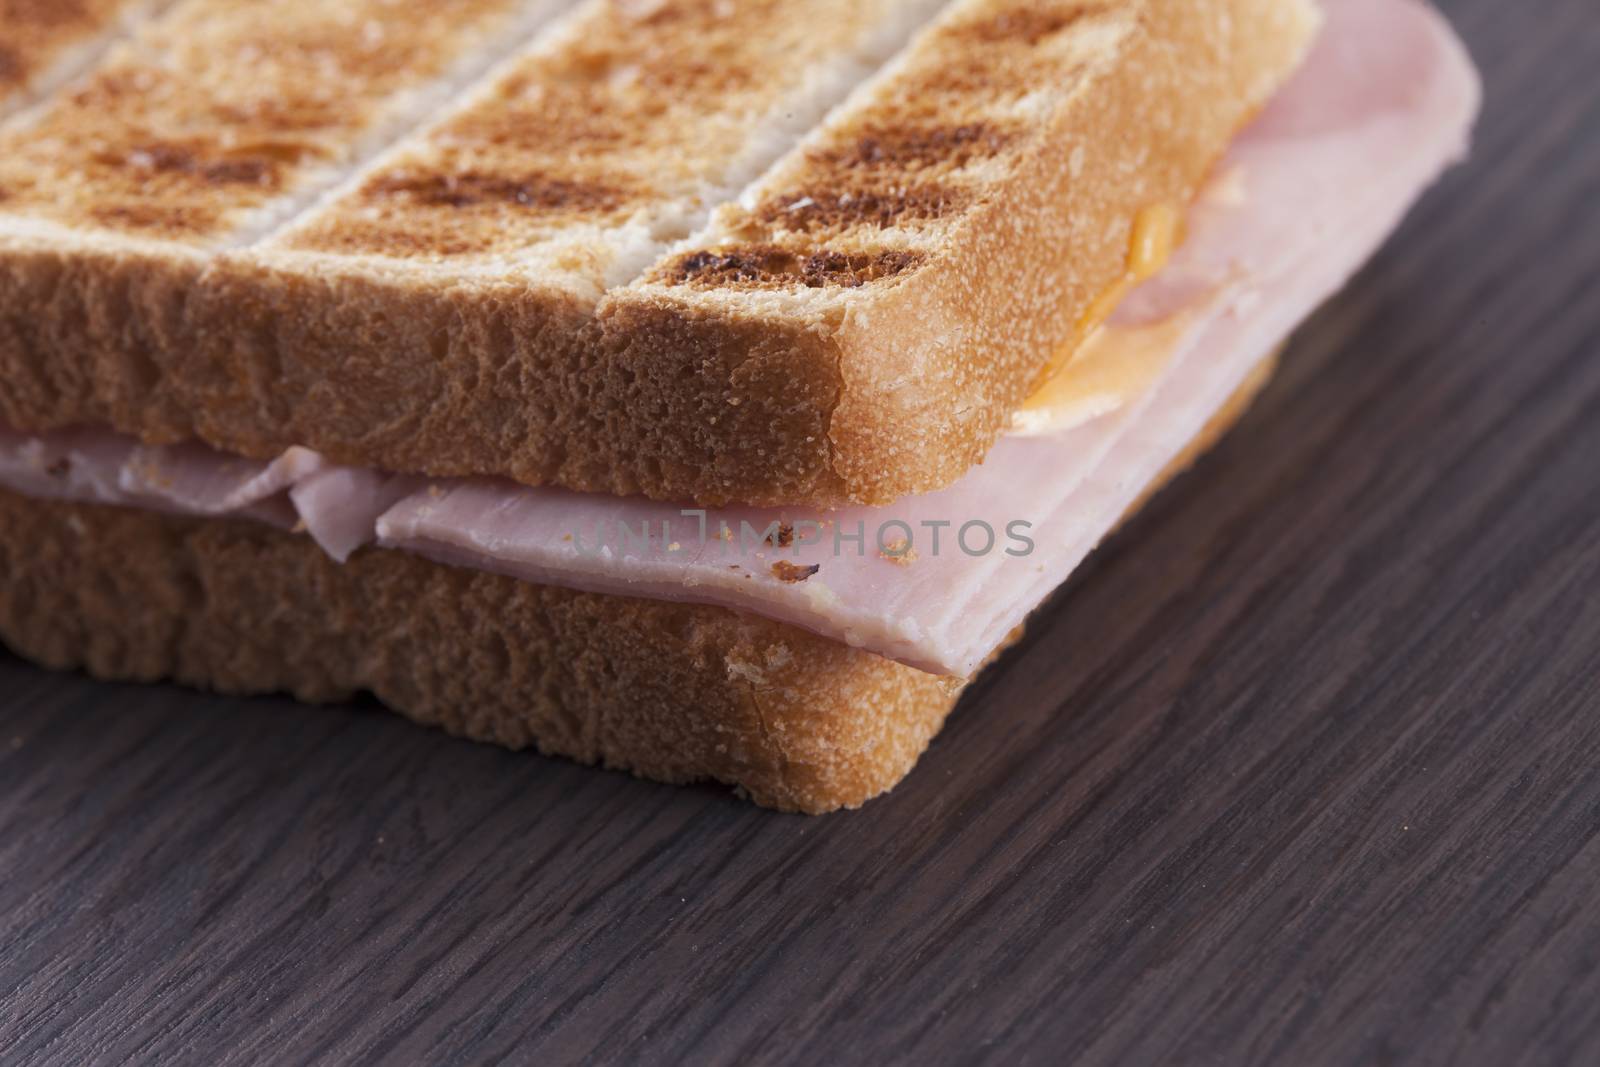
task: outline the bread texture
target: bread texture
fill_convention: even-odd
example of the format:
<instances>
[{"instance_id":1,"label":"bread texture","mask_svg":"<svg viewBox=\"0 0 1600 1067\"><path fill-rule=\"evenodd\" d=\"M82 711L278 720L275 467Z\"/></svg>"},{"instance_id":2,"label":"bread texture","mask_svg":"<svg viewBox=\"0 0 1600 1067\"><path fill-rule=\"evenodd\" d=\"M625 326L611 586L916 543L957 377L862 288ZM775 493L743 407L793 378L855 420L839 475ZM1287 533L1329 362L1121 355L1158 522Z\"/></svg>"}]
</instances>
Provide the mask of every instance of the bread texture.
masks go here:
<instances>
[{"instance_id":1,"label":"bread texture","mask_svg":"<svg viewBox=\"0 0 1600 1067\"><path fill-rule=\"evenodd\" d=\"M398 552L368 549L341 567L304 538L247 521L183 519L130 510L36 501L0 492L0 633L17 652L52 668L83 668L100 678L146 681L165 679L230 693L288 692L307 702L340 702L363 690L412 719L462 737L604 765L670 784L712 779L742 787L758 804L816 813L860 804L895 784L908 772L953 705L961 686L782 625L720 609L582 594L433 564Z\"/></svg>"},{"instance_id":2,"label":"bread texture","mask_svg":"<svg viewBox=\"0 0 1600 1067\"><path fill-rule=\"evenodd\" d=\"M23 108L54 91L91 65L107 47L167 5L168 0L0 0L0 118Z\"/></svg>"},{"instance_id":3,"label":"bread texture","mask_svg":"<svg viewBox=\"0 0 1600 1067\"><path fill-rule=\"evenodd\" d=\"M43 246L88 236L127 242L113 248L213 253L249 242L296 215L328 187L482 76L509 49L495 34L520 35L561 9L561 0L459 0L449 5L409 5L396 0L359 0L333 5L296 0L264 6L250 0L184 0L113 48L86 78L63 89L32 120L0 132L0 236L13 243L30 236Z\"/></svg>"},{"instance_id":4,"label":"bread texture","mask_svg":"<svg viewBox=\"0 0 1600 1067\"><path fill-rule=\"evenodd\" d=\"M191 519L105 506L39 501L0 490L0 641L46 667L83 669L100 678L149 682L165 679L229 693L288 692L305 701L337 703L365 690L408 718L474 740L539 751L671 783L711 780L736 786L758 804L787 811L819 813L857 806L893 787L910 771L959 699L965 681L930 675L779 623L727 609L579 593L436 564L392 550L365 549L340 566L306 538L246 520ZM1150 491L1185 467L1237 420L1270 375L1271 362L1263 366Z\"/></svg>"},{"instance_id":5,"label":"bread texture","mask_svg":"<svg viewBox=\"0 0 1600 1067\"><path fill-rule=\"evenodd\" d=\"M350 169L336 192L312 201L286 190L326 186L298 147L232 158L182 143L170 157L122 135L166 124L149 91L119 97L95 137L123 145L85 172L121 197L45 198L43 179L71 163L41 135L57 120L70 130L118 80L119 59L45 116L38 129L1 138L0 203L0 420L28 432L99 423L159 443L198 437L223 450L264 458L299 443L344 463L441 476L480 475L661 499L815 506L883 502L950 484L986 453L1058 345L1070 342L1092 304L1124 274L1134 217L1151 204L1187 203L1226 144L1298 63L1317 21L1303 0L955 0L874 78L866 75L932 12L929 3L727 4L704 0L617 4L594 1L541 35L443 115L364 167L349 145L388 123L364 119L325 153ZM391 84L372 84L372 108L431 78L400 52ZM177 18L223 2L190 0L159 23L178 42ZM792 128L774 117L796 99L816 113ZM860 82L849 100L812 129L812 119Z\"/></svg>"}]
</instances>

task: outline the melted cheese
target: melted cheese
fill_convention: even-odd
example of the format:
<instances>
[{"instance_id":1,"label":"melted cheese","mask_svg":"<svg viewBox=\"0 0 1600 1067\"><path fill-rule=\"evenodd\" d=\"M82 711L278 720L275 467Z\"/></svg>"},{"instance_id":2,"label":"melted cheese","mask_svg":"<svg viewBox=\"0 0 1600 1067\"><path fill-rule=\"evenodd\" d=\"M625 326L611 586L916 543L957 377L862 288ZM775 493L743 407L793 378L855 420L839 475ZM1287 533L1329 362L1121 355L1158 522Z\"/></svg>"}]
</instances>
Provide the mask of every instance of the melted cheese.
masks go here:
<instances>
[{"instance_id":1,"label":"melted cheese","mask_svg":"<svg viewBox=\"0 0 1600 1067\"><path fill-rule=\"evenodd\" d=\"M1013 417L1012 434L1020 436L1043 436L1063 432L1121 408L1157 382L1190 324L1188 315L1180 315L1157 323L1137 326L1101 325L1074 351L1064 367L1028 400Z\"/></svg>"},{"instance_id":2,"label":"melted cheese","mask_svg":"<svg viewBox=\"0 0 1600 1067\"><path fill-rule=\"evenodd\" d=\"M1107 325L1116 309L1136 287L1164 269L1184 236L1182 212L1175 204L1163 203L1147 207L1136 217L1131 231L1125 273L1095 300L1080 319L1072 341L1059 347L1042 376L1038 387L1013 418L1014 434L1036 436L1060 432L1121 407L1154 381L1180 337L1184 321L1181 317L1151 326L1127 327Z\"/></svg>"}]
</instances>

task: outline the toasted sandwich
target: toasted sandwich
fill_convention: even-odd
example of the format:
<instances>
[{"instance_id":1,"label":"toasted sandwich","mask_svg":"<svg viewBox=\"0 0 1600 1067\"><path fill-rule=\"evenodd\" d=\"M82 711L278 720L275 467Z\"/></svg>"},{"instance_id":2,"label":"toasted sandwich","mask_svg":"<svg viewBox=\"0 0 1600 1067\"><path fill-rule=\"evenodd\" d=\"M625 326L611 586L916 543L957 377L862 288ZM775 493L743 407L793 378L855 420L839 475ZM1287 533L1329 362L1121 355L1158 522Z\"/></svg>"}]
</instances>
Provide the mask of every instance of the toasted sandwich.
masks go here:
<instances>
[{"instance_id":1,"label":"toasted sandwich","mask_svg":"<svg viewBox=\"0 0 1600 1067\"><path fill-rule=\"evenodd\" d=\"M765 806L814 813L861 805L906 776L969 684L1107 534L1234 423L1266 382L1285 338L1378 248L1429 184L1465 151L1480 92L1472 64L1446 24L1419 0L589 0L456 0L443 4L108 0L66 32L25 3L0 44L0 91L19 101L0 125L0 639L36 662L98 675L338 701L365 689L410 718L467 737L602 764L666 782L724 781Z\"/></svg>"}]
</instances>

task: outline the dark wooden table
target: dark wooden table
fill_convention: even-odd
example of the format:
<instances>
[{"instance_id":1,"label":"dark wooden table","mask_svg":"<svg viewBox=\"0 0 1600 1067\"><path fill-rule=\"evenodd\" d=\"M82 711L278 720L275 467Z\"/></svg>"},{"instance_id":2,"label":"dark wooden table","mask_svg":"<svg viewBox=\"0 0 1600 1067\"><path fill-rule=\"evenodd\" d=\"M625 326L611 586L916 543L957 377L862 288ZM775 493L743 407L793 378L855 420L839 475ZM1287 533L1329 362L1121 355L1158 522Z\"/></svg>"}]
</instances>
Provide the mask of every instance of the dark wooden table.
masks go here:
<instances>
[{"instance_id":1,"label":"dark wooden table","mask_svg":"<svg viewBox=\"0 0 1600 1067\"><path fill-rule=\"evenodd\" d=\"M767 814L712 788L681 790L443 739L369 709L333 711L48 675L0 657L0 1061L26 1063L585 1059L836 1062L891 1058L1103 1063L1600 1063L1600 11L1592 0L1459 0L1448 5L1486 68L1491 100L1474 163L1434 193L1380 260L1299 336L1285 372L1238 431L1101 552L969 698L908 783L862 812L814 820Z\"/></svg>"}]
</instances>

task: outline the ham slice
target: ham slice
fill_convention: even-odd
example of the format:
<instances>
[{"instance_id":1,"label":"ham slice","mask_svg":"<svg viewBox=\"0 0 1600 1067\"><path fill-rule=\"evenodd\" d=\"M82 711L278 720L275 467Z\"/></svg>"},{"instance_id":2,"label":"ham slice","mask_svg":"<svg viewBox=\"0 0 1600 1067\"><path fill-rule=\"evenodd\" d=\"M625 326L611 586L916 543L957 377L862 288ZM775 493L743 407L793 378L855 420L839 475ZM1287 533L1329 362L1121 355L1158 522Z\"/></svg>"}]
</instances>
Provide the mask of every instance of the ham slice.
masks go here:
<instances>
[{"instance_id":1,"label":"ham slice","mask_svg":"<svg viewBox=\"0 0 1600 1067\"><path fill-rule=\"evenodd\" d=\"M1141 330L1161 323L1171 347L1142 388L1057 433L1004 439L982 465L951 488L882 508L859 508L826 515L737 508L700 512L648 501L590 496L481 480L435 482L332 467L312 453L296 448L271 463L249 463L193 446L153 450L92 430L39 438L0 432L0 486L38 496L123 504L201 515L241 514L306 530L338 560L367 543L530 581L604 593L716 604L773 617L932 672L969 675L1038 604L1075 569L1274 348L1373 253L1428 184L1464 150L1480 92L1470 61L1443 21L1416 0L1328 0L1328 25L1303 70L1232 149L1189 219L1189 238L1163 273L1134 292L1118 311L1111 329Z\"/></svg>"}]
</instances>

